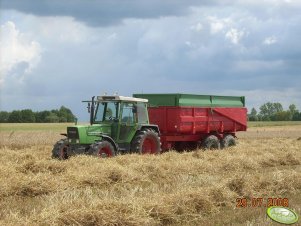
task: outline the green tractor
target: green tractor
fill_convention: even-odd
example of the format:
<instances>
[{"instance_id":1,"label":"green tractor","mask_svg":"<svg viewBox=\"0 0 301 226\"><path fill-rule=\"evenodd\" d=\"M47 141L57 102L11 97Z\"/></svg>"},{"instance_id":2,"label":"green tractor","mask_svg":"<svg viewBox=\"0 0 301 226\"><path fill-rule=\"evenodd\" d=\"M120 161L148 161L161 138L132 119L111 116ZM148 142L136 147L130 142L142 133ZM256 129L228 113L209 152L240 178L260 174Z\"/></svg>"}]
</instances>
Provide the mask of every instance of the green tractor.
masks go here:
<instances>
[{"instance_id":1,"label":"green tractor","mask_svg":"<svg viewBox=\"0 0 301 226\"><path fill-rule=\"evenodd\" d=\"M161 152L161 146L159 134L159 129L157 125L149 124L147 105L148 100L139 98L119 96L98 96L97 98L93 97L91 101L83 101L88 103L88 110L90 114L90 125L78 125L67 127L67 134L60 134L67 137L58 141L54 146L51 157L63 160L68 158L73 155L82 154L92 155L100 157L112 157L118 154L130 153L151 154L156 154Z\"/></svg>"}]
</instances>

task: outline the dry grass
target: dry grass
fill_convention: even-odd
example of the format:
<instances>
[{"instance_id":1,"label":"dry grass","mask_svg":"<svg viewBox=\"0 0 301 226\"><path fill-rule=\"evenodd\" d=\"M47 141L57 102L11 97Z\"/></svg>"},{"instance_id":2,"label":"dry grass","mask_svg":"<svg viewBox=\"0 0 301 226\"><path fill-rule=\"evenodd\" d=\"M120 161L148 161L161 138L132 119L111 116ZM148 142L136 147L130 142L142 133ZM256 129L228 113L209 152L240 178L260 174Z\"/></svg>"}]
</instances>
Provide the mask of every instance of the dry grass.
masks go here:
<instances>
[{"instance_id":1,"label":"dry grass","mask_svg":"<svg viewBox=\"0 0 301 226\"><path fill-rule=\"evenodd\" d=\"M65 161L58 161L50 158L52 145L60 136L54 131L1 131L0 136L1 141L0 148L0 225L270 225L274 224L266 216L264 207L258 207L236 208L236 198L241 197L249 198L254 197L289 197L289 206L300 214L301 192L301 140L295 136L289 137L291 133L290 127L286 127L284 131L280 131L284 137L273 137L269 134L274 130L260 128L257 133L260 139L253 136L252 130L245 134L239 134L239 144L235 147L220 151L199 151L183 153L171 152L156 156L125 155L109 159L98 159L87 156L78 156Z\"/></svg>"}]
</instances>

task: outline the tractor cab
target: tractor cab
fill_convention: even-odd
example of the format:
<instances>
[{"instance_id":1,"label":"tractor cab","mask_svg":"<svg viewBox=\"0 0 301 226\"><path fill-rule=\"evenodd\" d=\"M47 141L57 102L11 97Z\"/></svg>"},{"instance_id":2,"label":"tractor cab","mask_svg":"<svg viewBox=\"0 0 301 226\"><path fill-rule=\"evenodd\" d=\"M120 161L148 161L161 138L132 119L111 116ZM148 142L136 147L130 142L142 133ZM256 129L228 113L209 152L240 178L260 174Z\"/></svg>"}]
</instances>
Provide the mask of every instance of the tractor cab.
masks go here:
<instances>
[{"instance_id":1,"label":"tractor cab","mask_svg":"<svg viewBox=\"0 0 301 226\"><path fill-rule=\"evenodd\" d=\"M96 124L109 121L129 123L148 123L147 104L148 100L139 98L126 97L120 96L98 96L94 104L95 105L95 109L90 110L92 120L91 124Z\"/></svg>"},{"instance_id":2,"label":"tractor cab","mask_svg":"<svg viewBox=\"0 0 301 226\"><path fill-rule=\"evenodd\" d=\"M142 125L147 125L149 124L147 108L147 100L145 99L129 97L119 96L98 96L94 102L95 103L91 103L90 112L90 123L93 128L102 127L110 127L105 134L112 138L119 144L120 148L126 148L125 146L130 143L131 139L135 134L138 128Z\"/></svg>"},{"instance_id":3,"label":"tractor cab","mask_svg":"<svg viewBox=\"0 0 301 226\"><path fill-rule=\"evenodd\" d=\"M119 153L127 153L131 152L144 153L156 153L160 152L160 142L158 126L149 124L147 105L148 100L146 99L113 95L115 96L102 96L92 97L92 101L82 101L88 103L88 111L90 114L90 125L77 125L67 128L67 138L58 142L65 144L63 150L64 154L57 154L58 150L61 145L58 144L53 151L53 156L63 159L67 156L78 154L90 154L104 157L113 156Z\"/></svg>"}]
</instances>

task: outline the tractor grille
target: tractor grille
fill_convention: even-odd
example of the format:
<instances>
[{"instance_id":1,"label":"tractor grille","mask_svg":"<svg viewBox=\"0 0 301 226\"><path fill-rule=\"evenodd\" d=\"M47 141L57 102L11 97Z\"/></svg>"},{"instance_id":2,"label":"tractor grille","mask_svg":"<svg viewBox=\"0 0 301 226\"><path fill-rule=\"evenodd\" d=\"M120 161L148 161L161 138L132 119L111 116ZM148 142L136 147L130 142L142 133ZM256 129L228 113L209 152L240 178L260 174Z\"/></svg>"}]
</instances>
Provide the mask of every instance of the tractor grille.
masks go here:
<instances>
[{"instance_id":1,"label":"tractor grille","mask_svg":"<svg viewBox=\"0 0 301 226\"><path fill-rule=\"evenodd\" d=\"M69 139L79 139L79 137L78 128L74 127L67 127L67 134Z\"/></svg>"}]
</instances>

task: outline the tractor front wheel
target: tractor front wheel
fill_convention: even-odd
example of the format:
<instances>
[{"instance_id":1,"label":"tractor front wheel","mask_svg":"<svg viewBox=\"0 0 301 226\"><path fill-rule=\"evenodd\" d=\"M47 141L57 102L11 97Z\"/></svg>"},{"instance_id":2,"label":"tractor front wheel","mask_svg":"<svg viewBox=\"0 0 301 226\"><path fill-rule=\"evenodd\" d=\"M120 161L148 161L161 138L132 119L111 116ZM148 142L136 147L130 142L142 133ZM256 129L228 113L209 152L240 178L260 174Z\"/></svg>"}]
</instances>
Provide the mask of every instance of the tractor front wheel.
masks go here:
<instances>
[{"instance_id":1,"label":"tractor front wheel","mask_svg":"<svg viewBox=\"0 0 301 226\"><path fill-rule=\"evenodd\" d=\"M92 154L95 156L102 158L110 157L114 157L116 154L115 149L112 144L108 141L104 141L97 143L92 146Z\"/></svg>"},{"instance_id":2,"label":"tractor front wheel","mask_svg":"<svg viewBox=\"0 0 301 226\"><path fill-rule=\"evenodd\" d=\"M55 159L63 160L68 159L67 149L68 149L67 139L62 139L60 140L55 144L53 149L52 152L52 158L57 158Z\"/></svg>"},{"instance_id":3,"label":"tractor front wheel","mask_svg":"<svg viewBox=\"0 0 301 226\"><path fill-rule=\"evenodd\" d=\"M161 148L160 137L159 138L157 131L156 133L153 129L145 128L147 129L143 129L137 133L132 142L132 151L142 154L157 154L161 152Z\"/></svg>"}]
</instances>

